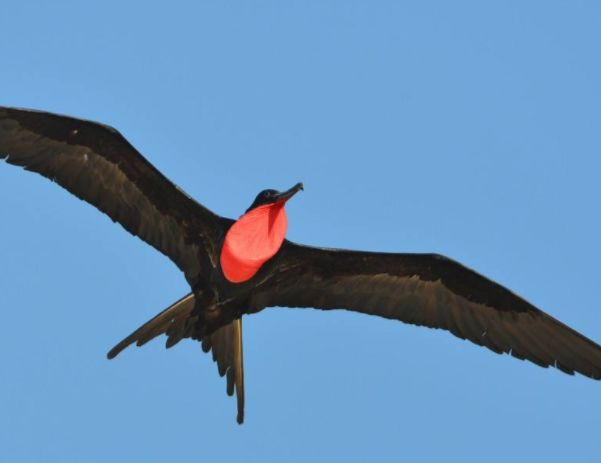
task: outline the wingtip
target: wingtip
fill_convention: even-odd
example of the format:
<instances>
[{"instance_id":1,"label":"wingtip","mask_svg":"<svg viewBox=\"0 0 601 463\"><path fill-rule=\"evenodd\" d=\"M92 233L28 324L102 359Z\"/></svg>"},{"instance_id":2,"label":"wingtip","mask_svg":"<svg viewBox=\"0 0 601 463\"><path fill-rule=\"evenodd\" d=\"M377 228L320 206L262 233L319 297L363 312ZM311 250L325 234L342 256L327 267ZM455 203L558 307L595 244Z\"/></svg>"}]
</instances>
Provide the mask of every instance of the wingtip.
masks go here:
<instances>
[{"instance_id":1,"label":"wingtip","mask_svg":"<svg viewBox=\"0 0 601 463\"><path fill-rule=\"evenodd\" d=\"M114 358L120 354L123 350L129 346L132 342L129 338L127 338L122 341L116 345L106 354L108 360L109 359L110 360Z\"/></svg>"}]
</instances>

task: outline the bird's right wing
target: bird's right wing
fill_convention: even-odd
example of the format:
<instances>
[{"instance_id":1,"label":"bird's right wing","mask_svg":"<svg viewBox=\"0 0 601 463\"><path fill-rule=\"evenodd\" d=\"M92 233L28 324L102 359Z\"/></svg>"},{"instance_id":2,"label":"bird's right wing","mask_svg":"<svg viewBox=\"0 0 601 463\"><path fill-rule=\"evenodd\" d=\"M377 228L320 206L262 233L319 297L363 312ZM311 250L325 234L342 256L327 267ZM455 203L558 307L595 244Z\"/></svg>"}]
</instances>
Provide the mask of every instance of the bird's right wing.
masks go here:
<instances>
[{"instance_id":1,"label":"bird's right wing","mask_svg":"<svg viewBox=\"0 0 601 463\"><path fill-rule=\"evenodd\" d=\"M267 306L310 307L321 309L345 309L402 321L406 323L447 330L459 337L488 348L497 353L509 353L515 357L529 360L543 367L554 366L569 374L578 372L594 379L601 379L601 347L589 339L538 309L507 289L448 258L433 254L406 254L376 253L318 248L299 245L285 241L272 274L255 288L251 305L255 311Z\"/></svg>"},{"instance_id":2,"label":"bird's right wing","mask_svg":"<svg viewBox=\"0 0 601 463\"><path fill-rule=\"evenodd\" d=\"M224 229L220 217L196 202L154 168L116 129L97 123L39 111L0 107L0 159L40 174L57 183L79 198L92 204L126 229L169 257L185 274L193 288L204 272L203 261L217 265L217 242Z\"/></svg>"}]
</instances>

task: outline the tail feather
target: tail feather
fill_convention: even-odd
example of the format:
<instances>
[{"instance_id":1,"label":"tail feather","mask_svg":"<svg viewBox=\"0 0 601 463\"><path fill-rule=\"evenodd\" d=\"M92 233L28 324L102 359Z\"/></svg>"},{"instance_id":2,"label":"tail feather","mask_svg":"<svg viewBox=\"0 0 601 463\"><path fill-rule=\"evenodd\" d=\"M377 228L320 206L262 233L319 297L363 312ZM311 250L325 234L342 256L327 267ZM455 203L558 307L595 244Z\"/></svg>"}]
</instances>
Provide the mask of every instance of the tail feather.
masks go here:
<instances>
[{"instance_id":1,"label":"tail feather","mask_svg":"<svg viewBox=\"0 0 601 463\"><path fill-rule=\"evenodd\" d=\"M242 320L239 318L220 328L208 336L202 337L202 347L205 352L212 350L213 359L217 364L219 374L226 377L227 384L226 391L229 396L236 394L237 400L237 423L242 424L244 420L244 381L243 358L242 329Z\"/></svg>"},{"instance_id":2,"label":"tail feather","mask_svg":"<svg viewBox=\"0 0 601 463\"><path fill-rule=\"evenodd\" d=\"M242 321L241 318L234 321L234 360L233 365L235 385L236 386L237 404L237 423L242 424L244 420L244 404L245 400L244 395L244 379L243 356L242 331Z\"/></svg>"},{"instance_id":3,"label":"tail feather","mask_svg":"<svg viewBox=\"0 0 601 463\"><path fill-rule=\"evenodd\" d=\"M175 324L179 325L184 322L194 309L195 303L194 295L190 293L163 311L146 323L120 342L108 352L107 357L112 359L129 346L134 343L140 346L155 338L161 334L166 332Z\"/></svg>"},{"instance_id":4,"label":"tail feather","mask_svg":"<svg viewBox=\"0 0 601 463\"><path fill-rule=\"evenodd\" d=\"M163 333L168 336L166 347L171 347L185 337L190 337L200 341L204 352L212 351L212 356L217 365L220 376L226 376L227 383L226 391L229 396L236 394L237 400L237 423L242 424L244 420L244 378L242 332L242 321L240 317L210 334L201 338L196 331L197 317L194 313L195 301L194 293L190 293L179 300L136 330L110 350L106 356L110 359L115 358L119 353L132 344L141 346Z\"/></svg>"}]
</instances>

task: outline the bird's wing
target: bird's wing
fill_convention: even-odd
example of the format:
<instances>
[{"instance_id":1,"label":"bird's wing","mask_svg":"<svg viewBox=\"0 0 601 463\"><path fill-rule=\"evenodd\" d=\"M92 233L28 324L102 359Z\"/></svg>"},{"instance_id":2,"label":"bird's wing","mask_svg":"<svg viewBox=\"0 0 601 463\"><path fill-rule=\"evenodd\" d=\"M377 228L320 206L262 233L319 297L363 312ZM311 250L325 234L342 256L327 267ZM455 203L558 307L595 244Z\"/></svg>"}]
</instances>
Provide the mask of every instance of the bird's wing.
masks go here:
<instances>
[{"instance_id":1,"label":"bird's wing","mask_svg":"<svg viewBox=\"0 0 601 463\"><path fill-rule=\"evenodd\" d=\"M202 262L208 261L214 264L217 258L216 243L223 228L219 217L192 199L158 171L115 129L97 123L44 112L0 107L0 159L38 173L54 181L81 199L92 204L126 229L169 257L185 274L189 282L194 285L203 273Z\"/></svg>"},{"instance_id":2,"label":"bird's wing","mask_svg":"<svg viewBox=\"0 0 601 463\"><path fill-rule=\"evenodd\" d=\"M286 241L282 249L272 277L263 281L255 290L252 305L255 310L268 306L311 307L322 309L345 309L402 321L411 324L448 330L460 338L469 340L498 353L509 353L515 357L529 360L543 367L554 366L569 374L576 372L595 379L601 379L601 347L577 332L548 315L500 285L445 257L433 254L387 254L324 249L302 246Z\"/></svg>"}]
</instances>

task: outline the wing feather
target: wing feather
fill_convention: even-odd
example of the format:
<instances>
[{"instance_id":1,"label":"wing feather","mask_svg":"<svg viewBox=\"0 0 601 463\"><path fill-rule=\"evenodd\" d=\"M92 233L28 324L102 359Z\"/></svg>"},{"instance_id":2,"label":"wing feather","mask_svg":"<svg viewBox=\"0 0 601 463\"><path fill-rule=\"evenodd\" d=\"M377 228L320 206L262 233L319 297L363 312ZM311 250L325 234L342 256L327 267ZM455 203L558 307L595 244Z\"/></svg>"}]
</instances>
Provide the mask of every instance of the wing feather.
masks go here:
<instances>
[{"instance_id":1,"label":"wing feather","mask_svg":"<svg viewBox=\"0 0 601 463\"><path fill-rule=\"evenodd\" d=\"M275 265L273 275L256 288L252 302L253 311L269 306L308 307L323 309L345 309L397 320L416 325L446 330L461 338L485 347L497 353L506 353L520 359L525 359L544 367L553 366L569 374L577 372L594 379L601 379L601 347L589 339L550 316L507 289L450 259L435 254L388 254L326 249L302 246L286 241Z\"/></svg>"},{"instance_id":2,"label":"wing feather","mask_svg":"<svg viewBox=\"0 0 601 463\"><path fill-rule=\"evenodd\" d=\"M57 183L79 198L93 205L127 230L168 256L185 274L189 282L194 286L201 276L203 261L216 262L216 244L222 231L221 219L188 196L159 172L115 129L97 123L44 112L0 107L0 159L40 174Z\"/></svg>"}]
</instances>

